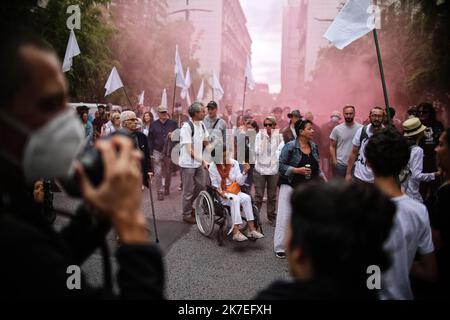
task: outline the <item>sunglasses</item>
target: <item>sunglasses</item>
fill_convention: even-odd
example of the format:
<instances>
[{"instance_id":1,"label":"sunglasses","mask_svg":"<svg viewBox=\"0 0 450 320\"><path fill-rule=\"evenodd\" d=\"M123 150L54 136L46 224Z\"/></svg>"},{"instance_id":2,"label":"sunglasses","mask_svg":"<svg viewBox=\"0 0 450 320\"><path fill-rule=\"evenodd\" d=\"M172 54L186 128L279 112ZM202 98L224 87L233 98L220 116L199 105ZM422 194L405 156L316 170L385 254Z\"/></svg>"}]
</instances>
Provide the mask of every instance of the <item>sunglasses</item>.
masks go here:
<instances>
[{"instance_id":1,"label":"sunglasses","mask_svg":"<svg viewBox=\"0 0 450 320\"><path fill-rule=\"evenodd\" d=\"M264 123L264 127L273 127L273 124L269 123Z\"/></svg>"}]
</instances>

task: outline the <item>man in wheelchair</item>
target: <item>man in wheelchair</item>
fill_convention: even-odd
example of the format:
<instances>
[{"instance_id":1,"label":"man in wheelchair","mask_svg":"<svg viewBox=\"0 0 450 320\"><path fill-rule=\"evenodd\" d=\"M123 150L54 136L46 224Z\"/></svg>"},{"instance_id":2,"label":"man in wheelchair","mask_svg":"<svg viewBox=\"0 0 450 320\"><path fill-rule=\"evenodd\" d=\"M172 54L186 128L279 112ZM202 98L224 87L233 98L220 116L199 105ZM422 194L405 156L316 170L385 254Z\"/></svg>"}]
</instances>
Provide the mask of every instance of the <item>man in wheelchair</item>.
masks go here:
<instances>
[{"instance_id":1,"label":"man in wheelchair","mask_svg":"<svg viewBox=\"0 0 450 320\"><path fill-rule=\"evenodd\" d=\"M212 187L218 195L222 204L230 207L230 212L232 224L228 234L232 234L232 240L240 242L245 241L251 238L256 239L260 239L265 236L257 231L251 198L249 194L242 192L241 187L245 183L250 166L249 164L244 164L243 172L241 172L238 162L231 157L231 153L224 149L222 159L216 157L209 167L209 173ZM239 227L243 223L241 215L241 205L247 221L248 230L247 235L242 234Z\"/></svg>"}]
</instances>

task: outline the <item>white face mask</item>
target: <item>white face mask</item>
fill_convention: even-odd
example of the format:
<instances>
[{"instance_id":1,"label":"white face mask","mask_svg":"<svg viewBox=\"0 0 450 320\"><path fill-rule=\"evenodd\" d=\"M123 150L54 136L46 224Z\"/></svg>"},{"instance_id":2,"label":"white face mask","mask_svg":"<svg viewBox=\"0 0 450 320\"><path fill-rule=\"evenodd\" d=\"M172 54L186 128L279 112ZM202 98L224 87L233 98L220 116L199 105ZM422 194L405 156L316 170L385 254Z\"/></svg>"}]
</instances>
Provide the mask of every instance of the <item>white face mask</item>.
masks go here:
<instances>
[{"instance_id":1,"label":"white face mask","mask_svg":"<svg viewBox=\"0 0 450 320\"><path fill-rule=\"evenodd\" d=\"M179 114L183 113L182 112L182 108L175 108L175 112Z\"/></svg>"},{"instance_id":2,"label":"white face mask","mask_svg":"<svg viewBox=\"0 0 450 320\"><path fill-rule=\"evenodd\" d=\"M338 123L340 119L340 118L336 116L332 116L331 119L332 122L334 123Z\"/></svg>"},{"instance_id":3,"label":"white face mask","mask_svg":"<svg viewBox=\"0 0 450 320\"><path fill-rule=\"evenodd\" d=\"M25 146L23 160L21 164L26 181L29 184L33 183L39 179L63 179L68 177L72 168L73 161L85 146L85 133L80 120L73 110L69 109L57 116L40 128L32 131L17 121L4 114L0 115L1 118L10 125L28 136L28 140Z\"/></svg>"}]
</instances>

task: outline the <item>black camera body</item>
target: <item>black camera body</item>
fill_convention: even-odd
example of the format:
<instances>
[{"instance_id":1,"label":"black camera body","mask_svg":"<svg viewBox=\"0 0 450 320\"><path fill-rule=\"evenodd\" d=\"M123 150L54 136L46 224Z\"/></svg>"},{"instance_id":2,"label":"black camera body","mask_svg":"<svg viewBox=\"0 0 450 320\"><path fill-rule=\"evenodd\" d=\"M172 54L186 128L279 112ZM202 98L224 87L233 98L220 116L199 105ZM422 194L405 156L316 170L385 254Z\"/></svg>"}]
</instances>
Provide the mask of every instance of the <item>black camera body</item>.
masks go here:
<instances>
[{"instance_id":1,"label":"black camera body","mask_svg":"<svg viewBox=\"0 0 450 320\"><path fill-rule=\"evenodd\" d=\"M103 160L100 151L94 147L86 147L76 159L83 166L84 170L92 185L96 187L100 185L103 180L104 174L104 169ZM82 196L79 184L74 169L71 174L69 179L60 182L67 193L71 196L77 198L81 198ZM101 139L108 140L115 136L119 135L131 139L135 148L138 148L134 139L130 131L121 129Z\"/></svg>"},{"instance_id":2,"label":"black camera body","mask_svg":"<svg viewBox=\"0 0 450 320\"><path fill-rule=\"evenodd\" d=\"M47 179L43 180L43 184L44 200L42 208L42 212L45 217L50 224L53 224L56 218L56 213L54 212L53 203L53 197L54 199L52 188L53 190L53 184L52 180L45 180Z\"/></svg>"}]
</instances>

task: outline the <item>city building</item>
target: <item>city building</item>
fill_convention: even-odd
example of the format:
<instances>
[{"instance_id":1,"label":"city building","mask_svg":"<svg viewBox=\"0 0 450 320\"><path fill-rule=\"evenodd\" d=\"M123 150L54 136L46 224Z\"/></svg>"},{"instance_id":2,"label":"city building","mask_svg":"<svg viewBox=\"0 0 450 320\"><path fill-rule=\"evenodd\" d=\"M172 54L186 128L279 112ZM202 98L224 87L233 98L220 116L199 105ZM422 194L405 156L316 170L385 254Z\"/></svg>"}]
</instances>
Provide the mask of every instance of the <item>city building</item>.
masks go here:
<instances>
[{"instance_id":1,"label":"city building","mask_svg":"<svg viewBox=\"0 0 450 320\"><path fill-rule=\"evenodd\" d=\"M242 103L245 77L246 57L251 55L251 47L252 41L246 25L247 21L239 0L169 0L167 10L169 19L186 19L192 22L196 33L192 39L196 39L194 57L198 59L200 64L199 71L209 82L214 71L218 75L225 94L220 103L222 104L230 102L239 107ZM207 90L205 100L212 98L211 90Z\"/></svg>"},{"instance_id":2,"label":"city building","mask_svg":"<svg viewBox=\"0 0 450 320\"><path fill-rule=\"evenodd\" d=\"M338 10L341 6L342 0L315 0L313 1L309 1L308 7L307 22L306 29L309 30L305 47L306 52L305 57L305 81L310 80L312 71L315 69L319 51L323 47L328 46L329 42L323 36L334 19L338 15Z\"/></svg>"},{"instance_id":3,"label":"city building","mask_svg":"<svg viewBox=\"0 0 450 320\"><path fill-rule=\"evenodd\" d=\"M304 85L306 50L307 28L306 24L308 9L308 0L285 0L283 11L282 57L281 64L281 90L279 98L279 103L293 106L301 103L301 97Z\"/></svg>"},{"instance_id":4,"label":"city building","mask_svg":"<svg viewBox=\"0 0 450 320\"><path fill-rule=\"evenodd\" d=\"M278 103L292 106L304 104L305 82L311 79L311 73L316 66L319 51L321 48L329 45L328 41L323 37L327 29L337 14L343 0L316 0L312 1L304 0L285 0L283 11L282 63L281 70L282 87Z\"/></svg>"}]
</instances>

